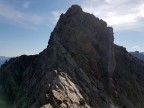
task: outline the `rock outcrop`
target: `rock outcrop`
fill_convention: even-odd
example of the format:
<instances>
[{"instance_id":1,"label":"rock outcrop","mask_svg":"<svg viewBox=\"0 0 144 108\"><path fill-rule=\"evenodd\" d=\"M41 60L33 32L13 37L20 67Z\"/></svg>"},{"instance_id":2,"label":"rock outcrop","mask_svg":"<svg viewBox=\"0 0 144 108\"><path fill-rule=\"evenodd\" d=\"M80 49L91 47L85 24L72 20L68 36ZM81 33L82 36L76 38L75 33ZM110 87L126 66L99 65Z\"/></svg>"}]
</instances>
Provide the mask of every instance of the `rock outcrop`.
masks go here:
<instances>
[{"instance_id":1,"label":"rock outcrop","mask_svg":"<svg viewBox=\"0 0 144 108\"><path fill-rule=\"evenodd\" d=\"M6 94L9 96L12 103L12 108L143 108L144 106L144 62L137 59L130 54L122 47L118 46L113 43L114 39L113 33L113 29L107 26L107 23L103 21L91 14L83 12L80 6L74 5L65 13L61 15L59 20L51 35L47 48L38 55L32 56L22 56L18 58L12 59L7 63L3 65L0 71L0 79L2 87Z\"/></svg>"}]
</instances>

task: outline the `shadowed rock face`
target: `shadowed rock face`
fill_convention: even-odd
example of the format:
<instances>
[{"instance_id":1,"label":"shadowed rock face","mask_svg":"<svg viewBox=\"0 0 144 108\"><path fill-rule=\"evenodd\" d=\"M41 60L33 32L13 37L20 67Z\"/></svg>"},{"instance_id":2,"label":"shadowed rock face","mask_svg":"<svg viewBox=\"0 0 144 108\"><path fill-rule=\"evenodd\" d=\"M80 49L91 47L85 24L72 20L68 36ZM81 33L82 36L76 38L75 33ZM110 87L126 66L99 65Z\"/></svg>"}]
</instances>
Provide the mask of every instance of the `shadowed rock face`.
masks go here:
<instances>
[{"instance_id":1,"label":"shadowed rock face","mask_svg":"<svg viewBox=\"0 0 144 108\"><path fill-rule=\"evenodd\" d=\"M113 49L113 41L114 39L113 34L113 30L111 27L107 27L107 23L103 21L88 13L84 13L80 7L78 6L72 6L64 15L62 14L53 32L52 33L51 38L49 42L49 46L51 46L55 42L54 46L56 46L56 44L59 44L66 49L71 56L72 56L78 67L85 68L86 71L90 71L87 73L95 74L99 79L103 79L103 77L106 81L104 82L107 83L110 81L106 78L111 78L111 76L114 70L115 65ZM101 72L100 69L97 68L101 68ZM100 64L101 67L99 67Z\"/></svg>"},{"instance_id":2,"label":"shadowed rock face","mask_svg":"<svg viewBox=\"0 0 144 108\"><path fill-rule=\"evenodd\" d=\"M59 20L51 35L47 48L42 52L38 55L34 56L23 56L11 60L1 67L0 74L1 84L4 90L12 99L13 108L78 108L142 108L144 107L144 90L143 86L144 76L144 63L136 59L132 56L122 47L113 44L114 39L113 34L113 29L107 26L106 22L103 21L97 18L93 15L82 11L81 7L73 5L66 13L61 15Z\"/></svg>"}]
</instances>

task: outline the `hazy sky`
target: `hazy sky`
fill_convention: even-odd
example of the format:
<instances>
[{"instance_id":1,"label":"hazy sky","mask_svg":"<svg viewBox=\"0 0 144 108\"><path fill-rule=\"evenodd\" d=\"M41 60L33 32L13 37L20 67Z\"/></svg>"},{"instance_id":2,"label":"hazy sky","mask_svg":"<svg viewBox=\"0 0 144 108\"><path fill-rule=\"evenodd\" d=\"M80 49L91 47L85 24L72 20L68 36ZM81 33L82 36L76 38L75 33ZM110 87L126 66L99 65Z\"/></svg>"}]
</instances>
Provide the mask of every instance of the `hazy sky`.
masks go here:
<instances>
[{"instance_id":1,"label":"hazy sky","mask_svg":"<svg viewBox=\"0 0 144 108\"><path fill-rule=\"evenodd\" d=\"M18 56L24 54L37 54L47 47L49 37L58 19L60 14L65 12L72 4L78 4L82 7L84 11L91 13L107 22L110 27L111 25L114 29L115 43L122 46L126 47L128 51L136 51L134 50L144 51L144 0L0 0L0 56Z\"/></svg>"}]
</instances>

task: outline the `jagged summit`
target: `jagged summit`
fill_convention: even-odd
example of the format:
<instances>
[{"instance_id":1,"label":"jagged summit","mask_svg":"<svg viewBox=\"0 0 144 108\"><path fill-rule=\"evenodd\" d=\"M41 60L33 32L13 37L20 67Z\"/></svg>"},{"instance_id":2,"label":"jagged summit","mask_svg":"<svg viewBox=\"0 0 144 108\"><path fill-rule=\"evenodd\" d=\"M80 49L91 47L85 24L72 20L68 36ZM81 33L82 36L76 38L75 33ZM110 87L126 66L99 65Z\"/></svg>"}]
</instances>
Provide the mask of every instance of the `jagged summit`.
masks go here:
<instances>
[{"instance_id":1,"label":"jagged summit","mask_svg":"<svg viewBox=\"0 0 144 108\"><path fill-rule=\"evenodd\" d=\"M89 41L91 37L91 40L95 40L94 43L101 42L106 42L105 46L110 46L107 44L113 44L114 39L113 35L113 31L112 27L107 27L107 23L105 21L101 20L93 15L85 12L83 12L81 7L77 5L72 5L68 10L66 13L61 15L53 32L52 33L49 43L49 45L51 41L56 41L56 40L62 43L62 44L67 43L70 41L68 40L74 39L76 41L77 38L82 38L80 39L79 40L80 42L83 37L84 38L88 41ZM74 36L70 36L73 34L69 34L72 32L77 34ZM83 35L79 34L82 33ZM57 35L55 34L58 33Z\"/></svg>"},{"instance_id":2,"label":"jagged summit","mask_svg":"<svg viewBox=\"0 0 144 108\"><path fill-rule=\"evenodd\" d=\"M72 7L68 9L68 11L64 14L62 14L53 32L52 33L51 38L49 43L51 47L51 43L50 43L52 40L52 45L57 45L55 44L57 43L53 44L53 42L56 42L61 45L72 55L76 57L77 60L75 61L80 65L78 66L84 65L82 64L86 62L86 60L78 56L79 55L77 54L86 56L86 59L89 59L89 63L93 64L93 65L89 67L95 71L99 71L94 67L97 67L97 63L99 60L99 63L104 63L103 68L102 66L103 73L108 73L107 74L107 76L105 79L105 83L107 83L106 85L110 85L108 83L110 83L108 79L112 79L110 78L114 70L115 66L114 54L113 47L114 36L113 35L113 30L111 27L107 27L107 23L102 20L101 20L93 15L82 11L81 7L76 5L73 5ZM102 75L101 76L102 73L96 72L100 74L97 76L98 77L106 77ZM82 67L85 68L85 66Z\"/></svg>"},{"instance_id":3,"label":"jagged summit","mask_svg":"<svg viewBox=\"0 0 144 108\"><path fill-rule=\"evenodd\" d=\"M73 10L82 11L82 10L81 6L80 6L76 4L74 5L73 5L66 11Z\"/></svg>"},{"instance_id":4,"label":"jagged summit","mask_svg":"<svg viewBox=\"0 0 144 108\"><path fill-rule=\"evenodd\" d=\"M66 13L61 15L50 37L49 43L46 49L38 55L32 56L23 56L11 59L10 61L3 65L0 71L0 86L1 88L9 98L12 104L12 108L79 108L144 108L144 86L143 82L144 78L144 63L134 57L125 50L125 48L118 46L113 43L114 39L113 33L113 29L107 26L107 23L91 14L82 11L81 7L77 5L73 5Z\"/></svg>"},{"instance_id":5,"label":"jagged summit","mask_svg":"<svg viewBox=\"0 0 144 108\"><path fill-rule=\"evenodd\" d=\"M72 14L70 15L79 13L83 12L82 8L78 5L72 5L67 11L66 13L68 14Z\"/></svg>"}]
</instances>

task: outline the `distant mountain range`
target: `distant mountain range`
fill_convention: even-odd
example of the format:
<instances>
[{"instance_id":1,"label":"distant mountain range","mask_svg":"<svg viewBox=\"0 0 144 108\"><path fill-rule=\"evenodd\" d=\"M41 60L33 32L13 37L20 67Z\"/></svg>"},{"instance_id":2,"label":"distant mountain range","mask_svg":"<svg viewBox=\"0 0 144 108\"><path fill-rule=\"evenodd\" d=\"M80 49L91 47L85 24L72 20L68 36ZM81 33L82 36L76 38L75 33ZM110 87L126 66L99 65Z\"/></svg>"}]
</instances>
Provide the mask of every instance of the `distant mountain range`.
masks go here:
<instances>
[{"instance_id":1,"label":"distant mountain range","mask_svg":"<svg viewBox=\"0 0 144 108\"><path fill-rule=\"evenodd\" d=\"M136 52L130 52L132 55L144 61L144 52L134 51Z\"/></svg>"},{"instance_id":2,"label":"distant mountain range","mask_svg":"<svg viewBox=\"0 0 144 108\"><path fill-rule=\"evenodd\" d=\"M144 52L142 52L140 53L144 55Z\"/></svg>"},{"instance_id":3,"label":"distant mountain range","mask_svg":"<svg viewBox=\"0 0 144 108\"><path fill-rule=\"evenodd\" d=\"M9 57L1 56L0 57L0 67L5 61L11 59Z\"/></svg>"}]
</instances>

